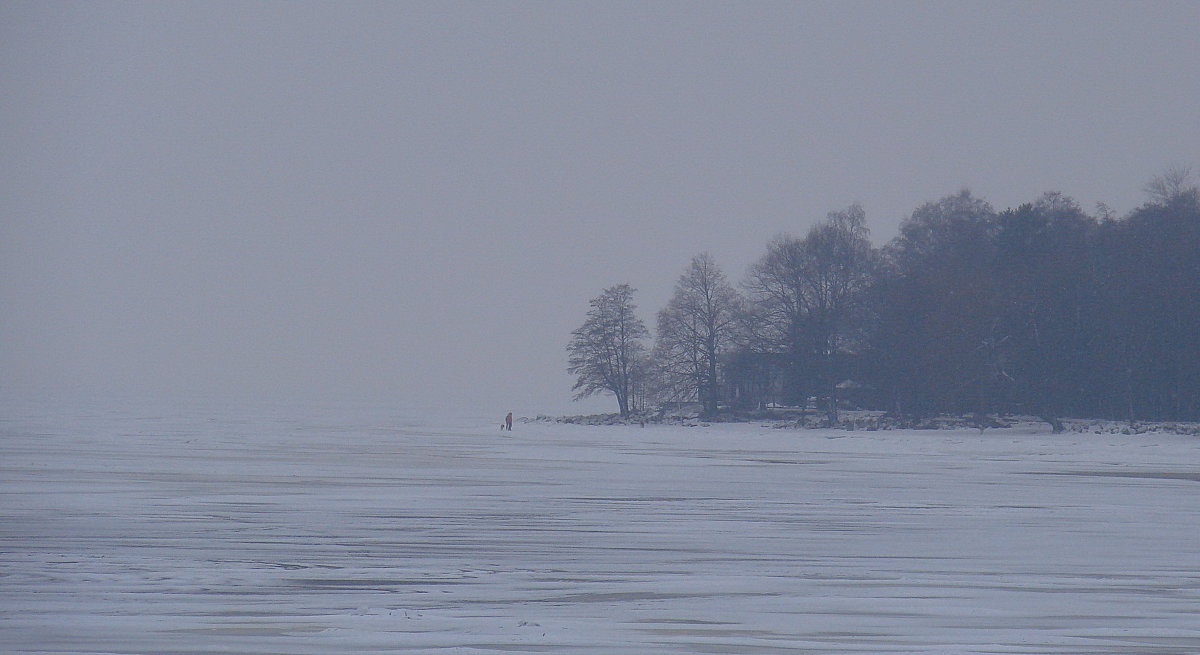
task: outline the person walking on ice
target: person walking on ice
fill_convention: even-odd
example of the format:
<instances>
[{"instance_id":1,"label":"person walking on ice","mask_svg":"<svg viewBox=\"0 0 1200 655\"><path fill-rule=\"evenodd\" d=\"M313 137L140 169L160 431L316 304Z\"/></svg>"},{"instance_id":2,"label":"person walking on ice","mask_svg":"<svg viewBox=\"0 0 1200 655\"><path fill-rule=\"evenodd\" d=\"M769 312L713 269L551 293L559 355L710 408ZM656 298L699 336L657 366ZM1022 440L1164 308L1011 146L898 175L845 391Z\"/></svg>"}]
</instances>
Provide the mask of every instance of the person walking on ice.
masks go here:
<instances>
[{"instance_id":1,"label":"person walking on ice","mask_svg":"<svg viewBox=\"0 0 1200 655\"><path fill-rule=\"evenodd\" d=\"M505 422L504 426L506 430L511 431L512 428L513 416L510 411L505 418Z\"/></svg>"}]
</instances>

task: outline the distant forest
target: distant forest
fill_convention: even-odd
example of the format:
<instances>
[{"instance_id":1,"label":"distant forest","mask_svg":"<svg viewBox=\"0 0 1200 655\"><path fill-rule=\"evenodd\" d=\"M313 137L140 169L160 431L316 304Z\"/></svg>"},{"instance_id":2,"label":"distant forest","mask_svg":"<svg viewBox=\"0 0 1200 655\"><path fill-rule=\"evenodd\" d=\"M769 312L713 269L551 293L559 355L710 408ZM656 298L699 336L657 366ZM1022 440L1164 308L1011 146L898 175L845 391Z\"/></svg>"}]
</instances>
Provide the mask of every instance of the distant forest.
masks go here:
<instances>
[{"instance_id":1,"label":"distant forest","mask_svg":"<svg viewBox=\"0 0 1200 655\"><path fill-rule=\"evenodd\" d=\"M614 395L624 416L670 402L699 402L709 416L728 410L754 410L769 404L817 408L835 421L840 407L884 410L905 418L943 414L1026 414L1058 424L1059 417L1135 420L1200 420L1200 195L1187 169L1173 168L1145 186L1150 201L1121 218L1102 206L1092 215L1061 193L1048 193L1030 203L998 212L967 190L918 207L902 223L898 236L880 248L872 246L861 205L833 212L802 237L778 236L735 287L708 253L695 256L678 281L672 299L658 313L654 338L636 314L631 285L615 285L592 300L584 324L574 331L567 352L578 398L602 391Z\"/></svg>"}]
</instances>

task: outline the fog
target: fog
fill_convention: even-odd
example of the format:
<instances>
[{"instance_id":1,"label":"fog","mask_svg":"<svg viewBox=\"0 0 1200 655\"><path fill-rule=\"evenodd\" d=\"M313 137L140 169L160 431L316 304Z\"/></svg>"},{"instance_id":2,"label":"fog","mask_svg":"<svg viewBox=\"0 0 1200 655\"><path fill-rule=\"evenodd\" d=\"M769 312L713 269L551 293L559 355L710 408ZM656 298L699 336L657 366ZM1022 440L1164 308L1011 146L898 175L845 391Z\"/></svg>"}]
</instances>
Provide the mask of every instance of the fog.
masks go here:
<instances>
[{"instance_id":1,"label":"fog","mask_svg":"<svg viewBox=\"0 0 1200 655\"><path fill-rule=\"evenodd\" d=\"M593 297L608 285L631 282L648 324L693 254L708 250L736 282L776 233L801 233L831 210L862 202L876 243L887 241L912 208L966 186L1001 209L1058 189L1089 210L1100 201L1122 214L1144 201L1143 183L1168 165L1200 161L1200 11L1195 3L521 3L517 4L113 3L8 3L0 11L0 393L175 394L396 399L397 404L466 405L484 412L567 412L613 405L607 400L571 405L564 347Z\"/></svg>"}]
</instances>

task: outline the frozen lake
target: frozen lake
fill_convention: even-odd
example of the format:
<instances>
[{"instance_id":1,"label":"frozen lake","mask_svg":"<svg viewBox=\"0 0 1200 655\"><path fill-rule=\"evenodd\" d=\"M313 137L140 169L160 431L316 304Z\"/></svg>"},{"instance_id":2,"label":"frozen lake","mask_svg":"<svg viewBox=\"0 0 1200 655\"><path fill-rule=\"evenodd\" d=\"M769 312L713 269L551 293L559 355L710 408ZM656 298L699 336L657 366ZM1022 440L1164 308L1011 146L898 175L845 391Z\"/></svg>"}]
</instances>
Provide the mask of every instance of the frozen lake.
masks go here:
<instances>
[{"instance_id":1,"label":"frozen lake","mask_svg":"<svg viewBox=\"0 0 1200 655\"><path fill-rule=\"evenodd\" d=\"M949 653L1196 654L1200 648L1200 438L1169 435L1084 435L1015 430L863 433L777 430L753 425L602 427L518 423L510 434L498 431L499 417L434 420L379 406L125 409L9 403L0 419L0 649L7 653L523 653Z\"/></svg>"}]
</instances>

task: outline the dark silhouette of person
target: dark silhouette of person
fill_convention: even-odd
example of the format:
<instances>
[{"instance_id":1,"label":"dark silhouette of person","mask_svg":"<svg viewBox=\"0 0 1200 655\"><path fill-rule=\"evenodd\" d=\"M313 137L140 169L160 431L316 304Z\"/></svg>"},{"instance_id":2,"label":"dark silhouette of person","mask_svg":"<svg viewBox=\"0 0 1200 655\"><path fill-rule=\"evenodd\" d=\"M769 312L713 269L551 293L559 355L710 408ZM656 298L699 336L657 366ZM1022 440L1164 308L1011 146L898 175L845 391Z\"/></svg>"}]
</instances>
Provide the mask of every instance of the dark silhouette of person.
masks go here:
<instances>
[{"instance_id":1,"label":"dark silhouette of person","mask_svg":"<svg viewBox=\"0 0 1200 655\"><path fill-rule=\"evenodd\" d=\"M512 428L513 416L510 411L505 418L505 428L510 432Z\"/></svg>"}]
</instances>

